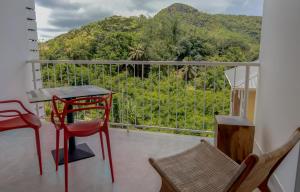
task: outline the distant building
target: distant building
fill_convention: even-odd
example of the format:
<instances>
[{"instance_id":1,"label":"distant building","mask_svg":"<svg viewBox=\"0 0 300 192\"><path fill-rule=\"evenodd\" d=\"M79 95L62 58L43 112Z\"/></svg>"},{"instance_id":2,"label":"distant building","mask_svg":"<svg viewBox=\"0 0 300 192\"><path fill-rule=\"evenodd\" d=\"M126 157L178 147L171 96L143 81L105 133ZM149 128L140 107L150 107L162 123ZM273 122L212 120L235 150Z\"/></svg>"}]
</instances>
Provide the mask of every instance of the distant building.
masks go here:
<instances>
[{"instance_id":1,"label":"distant building","mask_svg":"<svg viewBox=\"0 0 300 192\"><path fill-rule=\"evenodd\" d=\"M245 77L246 67L240 66L233 68L225 71L225 75L228 80L231 87L231 115L240 115L242 110L241 111L244 102L245 86ZM256 94L257 83L258 71L258 67L252 67L250 68L249 81L249 88L247 112L247 117L248 119L253 121L254 119L255 104Z\"/></svg>"}]
</instances>

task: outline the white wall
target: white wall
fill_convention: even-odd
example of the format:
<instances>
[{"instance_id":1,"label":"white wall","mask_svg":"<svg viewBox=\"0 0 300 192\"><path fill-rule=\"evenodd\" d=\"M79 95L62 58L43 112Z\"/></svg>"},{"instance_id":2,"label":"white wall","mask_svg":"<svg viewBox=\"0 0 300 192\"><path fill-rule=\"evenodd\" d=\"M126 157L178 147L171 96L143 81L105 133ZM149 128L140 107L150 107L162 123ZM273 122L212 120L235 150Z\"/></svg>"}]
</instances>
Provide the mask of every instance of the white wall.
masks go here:
<instances>
[{"instance_id":1,"label":"white wall","mask_svg":"<svg viewBox=\"0 0 300 192\"><path fill-rule=\"evenodd\" d=\"M257 97L258 103L256 117L256 141L263 151L269 151L275 149L286 141L292 133L300 124L300 0L265 0L264 5L264 13L262 35L262 44L260 56L261 63L259 88ZM289 192L293 192L294 190L298 157L298 145L281 165L275 174L284 191Z\"/></svg>"},{"instance_id":2,"label":"white wall","mask_svg":"<svg viewBox=\"0 0 300 192\"><path fill-rule=\"evenodd\" d=\"M0 91L0 99L10 99L17 98L27 102L26 91L33 89L32 82L32 75L31 66L25 63L30 57L28 56L32 56L29 50L28 25L27 16L28 18L28 9L25 7L29 5L34 5L34 0L1 0L0 3ZM34 24L35 24L35 21L30 21Z\"/></svg>"}]
</instances>

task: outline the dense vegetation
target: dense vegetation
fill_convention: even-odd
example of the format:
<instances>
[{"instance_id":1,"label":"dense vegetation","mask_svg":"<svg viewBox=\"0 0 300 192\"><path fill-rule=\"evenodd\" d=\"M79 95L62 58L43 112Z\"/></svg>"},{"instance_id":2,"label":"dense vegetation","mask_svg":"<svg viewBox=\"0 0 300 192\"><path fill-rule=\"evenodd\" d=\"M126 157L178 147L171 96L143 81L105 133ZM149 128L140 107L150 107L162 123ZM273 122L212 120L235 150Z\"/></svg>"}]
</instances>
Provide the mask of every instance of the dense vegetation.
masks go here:
<instances>
[{"instance_id":1,"label":"dense vegetation","mask_svg":"<svg viewBox=\"0 0 300 192\"><path fill-rule=\"evenodd\" d=\"M155 17L148 18L142 15L138 17L126 17L114 16L87 25L40 44L41 59L56 59L89 60L93 59L104 60L149 60L228 61L234 62L247 61L253 61L258 59L261 23L261 18L252 16L214 15L201 12L189 6L181 4L174 4L162 10ZM114 65L98 66L78 65L69 66L62 64L54 69L46 65L42 68L44 86L54 87L54 78L58 80L55 86L89 84L94 84L112 89L117 93L114 100L114 106L113 121L118 122L143 125L159 125L165 127L173 127L212 130L214 112L228 114L230 92L228 84L225 80L224 73L225 68L221 66L217 67L173 66L146 66L138 65L134 66ZM82 75L67 80L67 76L73 76L77 73Z\"/></svg>"}]
</instances>

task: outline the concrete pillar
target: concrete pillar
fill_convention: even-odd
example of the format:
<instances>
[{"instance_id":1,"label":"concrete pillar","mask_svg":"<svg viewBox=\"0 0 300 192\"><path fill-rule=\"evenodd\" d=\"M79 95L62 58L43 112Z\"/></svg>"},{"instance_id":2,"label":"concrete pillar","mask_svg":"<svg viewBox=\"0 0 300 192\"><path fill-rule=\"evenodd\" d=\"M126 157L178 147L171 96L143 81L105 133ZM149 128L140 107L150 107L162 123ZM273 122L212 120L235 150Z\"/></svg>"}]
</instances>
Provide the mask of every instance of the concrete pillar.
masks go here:
<instances>
[{"instance_id":1,"label":"concrete pillar","mask_svg":"<svg viewBox=\"0 0 300 192\"><path fill-rule=\"evenodd\" d=\"M33 89L32 74L32 69L30 64L26 64L26 61L30 59L38 59L38 48L35 15L34 4L34 0L1 0L0 3L0 99L21 99L27 104L26 91Z\"/></svg>"},{"instance_id":2,"label":"concrete pillar","mask_svg":"<svg viewBox=\"0 0 300 192\"><path fill-rule=\"evenodd\" d=\"M259 87L257 96L256 131L256 142L258 147L264 152L270 151L275 149L285 142L295 129L300 126L300 34L300 0L265 0L264 5L262 35L260 59L261 63L259 83ZM300 189L295 190L296 171L297 167L299 147L297 146L290 154L277 170L275 174L277 179L273 178L270 184L274 189L274 191L285 191L287 192L300 191Z\"/></svg>"}]
</instances>

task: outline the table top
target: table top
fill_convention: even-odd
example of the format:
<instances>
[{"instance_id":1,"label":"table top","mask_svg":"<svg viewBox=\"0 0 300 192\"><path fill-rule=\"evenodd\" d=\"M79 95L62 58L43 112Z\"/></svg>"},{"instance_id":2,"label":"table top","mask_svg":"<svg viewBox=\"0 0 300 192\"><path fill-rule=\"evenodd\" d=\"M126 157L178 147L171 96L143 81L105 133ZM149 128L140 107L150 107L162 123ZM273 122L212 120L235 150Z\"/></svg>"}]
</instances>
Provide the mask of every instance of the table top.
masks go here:
<instances>
[{"instance_id":1,"label":"table top","mask_svg":"<svg viewBox=\"0 0 300 192\"><path fill-rule=\"evenodd\" d=\"M254 126L252 122L245 118L238 116L230 116L218 115L216 116L215 117L216 121L218 124L227 125L245 126L249 126L250 127Z\"/></svg>"},{"instance_id":2,"label":"table top","mask_svg":"<svg viewBox=\"0 0 300 192\"><path fill-rule=\"evenodd\" d=\"M95 86L90 85L86 86L77 86L63 87L49 88L45 88L34 90L27 92L27 95L30 103L34 103L50 101L52 100L52 96L55 95L59 97L64 99L82 97L88 96L105 95L109 94L112 91Z\"/></svg>"}]
</instances>

